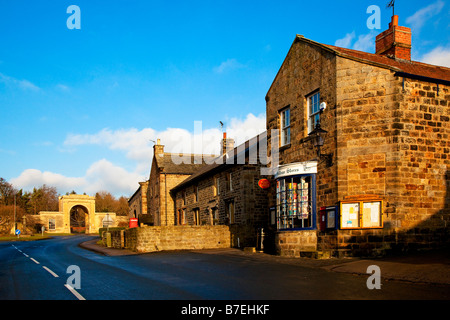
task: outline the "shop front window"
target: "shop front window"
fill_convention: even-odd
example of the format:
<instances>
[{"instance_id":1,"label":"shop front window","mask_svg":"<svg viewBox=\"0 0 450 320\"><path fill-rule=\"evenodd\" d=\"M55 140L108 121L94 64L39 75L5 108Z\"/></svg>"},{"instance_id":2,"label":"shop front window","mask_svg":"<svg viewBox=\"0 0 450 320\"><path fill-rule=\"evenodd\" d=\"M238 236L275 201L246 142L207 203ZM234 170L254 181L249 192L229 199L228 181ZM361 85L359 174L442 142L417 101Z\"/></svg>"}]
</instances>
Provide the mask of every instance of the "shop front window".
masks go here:
<instances>
[{"instance_id":1,"label":"shop front window","mask_svg":"<svg viewBox=\"0 0 450 320\"><path fill-rule=\"evenodd\" d=\"M276 221L277 225L277 229L313 229L316 227L315 180L315 174L309 175L291 176L283 178L277 180L277 194L276 198L277 202Z\"/></svg>"}]
</instances>

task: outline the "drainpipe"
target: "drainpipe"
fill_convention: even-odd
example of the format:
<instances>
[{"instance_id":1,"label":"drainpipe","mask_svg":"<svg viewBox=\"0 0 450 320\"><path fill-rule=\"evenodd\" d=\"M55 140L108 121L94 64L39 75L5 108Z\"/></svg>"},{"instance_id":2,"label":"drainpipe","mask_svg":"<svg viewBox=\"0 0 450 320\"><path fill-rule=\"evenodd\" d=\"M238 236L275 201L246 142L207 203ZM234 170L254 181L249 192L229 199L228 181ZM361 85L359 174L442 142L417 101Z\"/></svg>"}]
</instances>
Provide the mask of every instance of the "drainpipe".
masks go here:
<instances>
[{"instance_id":1,"label":"drainpipe","mask_svg":"<svg viewBox=\"0 0 450 320\"><path fill-rule=\"evenodd\" d=\"M165 219L166 227L168 222L167 219L167 203L168 199L167 198L167 182L166 173L164 173L165 179Z\"/></svg>"}]
</instances>

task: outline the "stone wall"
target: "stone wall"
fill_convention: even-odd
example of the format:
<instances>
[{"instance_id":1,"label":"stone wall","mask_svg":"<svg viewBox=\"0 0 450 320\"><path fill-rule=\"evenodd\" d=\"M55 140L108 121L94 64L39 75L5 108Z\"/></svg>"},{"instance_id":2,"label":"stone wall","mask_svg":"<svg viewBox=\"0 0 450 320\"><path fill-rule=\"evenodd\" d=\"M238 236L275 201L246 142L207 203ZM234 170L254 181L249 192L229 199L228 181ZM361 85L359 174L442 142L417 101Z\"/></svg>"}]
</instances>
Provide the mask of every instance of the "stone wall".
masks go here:
<instances>
[{"instance_id":1,"label":"stone wall","mask_svg":"<svg viewBox=\"0 0 450 320\"><path fill-rule=\"evenodd\" d=\"M283 231L275 233L276 253L282 256L295 257L316 257L317 245L317 230L302 230L300 231L296 230L294 231Z\"/></svg>"},{"instance_id":2,"label":"stone wall","mask_svg":"<svg viewBox=\"0 0 450 320\"><path fill-rule=\"evenodd\" d=\"M168 250L190 250L201 249L230 248L230 234L228 226L146 226L132 229L111 231L112 241L112 245L116 248L124 248L137 252L152 252Z\"/></svg>"}]
</instances>

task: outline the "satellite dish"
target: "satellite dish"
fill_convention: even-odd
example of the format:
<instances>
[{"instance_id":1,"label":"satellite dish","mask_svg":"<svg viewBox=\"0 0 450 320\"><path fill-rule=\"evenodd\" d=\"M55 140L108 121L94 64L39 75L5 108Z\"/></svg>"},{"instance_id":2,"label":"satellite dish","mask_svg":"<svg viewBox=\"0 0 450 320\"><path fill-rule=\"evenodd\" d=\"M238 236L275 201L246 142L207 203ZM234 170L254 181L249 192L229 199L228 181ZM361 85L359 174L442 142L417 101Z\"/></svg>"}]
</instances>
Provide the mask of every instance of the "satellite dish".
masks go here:
<instances>
[{"instance_id":1,"label":"satellite dish","mask_svg":"<svg viewBox=\"0 0 450 320\"><path fill-rule=\"evenodd\" d=\"M320 111L324 111L326 108L326 104L327 103L323 102L321 103L320 104Z\"/></svg>"}]
</instances>

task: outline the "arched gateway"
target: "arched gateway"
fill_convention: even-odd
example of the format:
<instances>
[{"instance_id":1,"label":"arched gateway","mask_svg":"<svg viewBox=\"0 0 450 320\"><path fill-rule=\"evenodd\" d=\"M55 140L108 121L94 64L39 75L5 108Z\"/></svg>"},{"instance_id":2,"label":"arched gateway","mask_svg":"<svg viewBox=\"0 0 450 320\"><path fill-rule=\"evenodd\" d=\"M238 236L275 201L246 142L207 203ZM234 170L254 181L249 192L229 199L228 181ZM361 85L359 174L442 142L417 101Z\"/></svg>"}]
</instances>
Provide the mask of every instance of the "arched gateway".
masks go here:
<instances>
[{"instance_id":1,"label":"arched gateway","mask_svg":"<svg viewBox=\"0 0 450 320\"><path fill-rule=\"evenodd\" d=\"M27 224L33 220L34 223L44 226L46 232L65 233L97 233L99 228L103 227L102 222L103 218L108 214L113 221L113 226L117 226L119 222L128 222L128 217L117 217L116 213L108 212L95 212L95 198L87 195L79 195L73 194L59 197L59 211L55 212L41 211L38 216L28 215L26 218Z\"/></svg>"}]
</instances>

